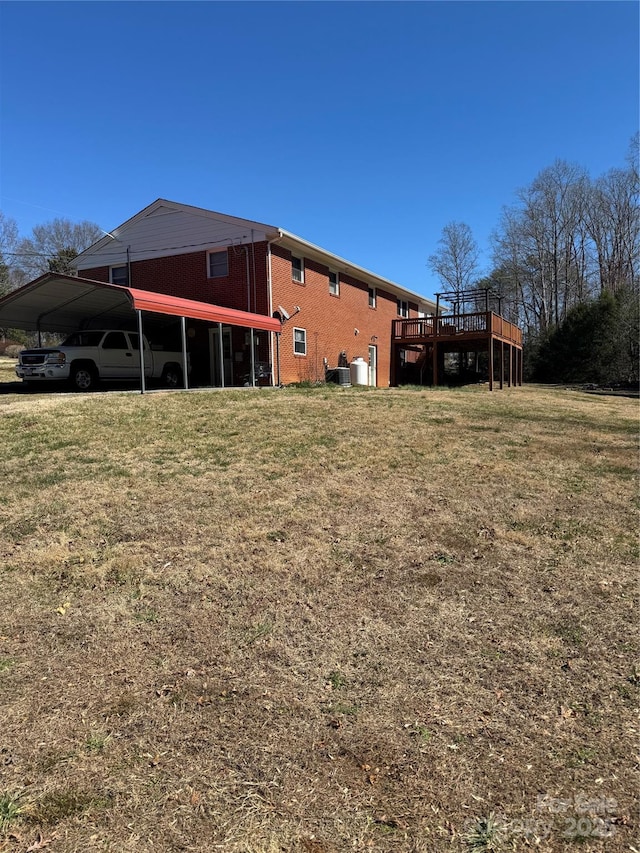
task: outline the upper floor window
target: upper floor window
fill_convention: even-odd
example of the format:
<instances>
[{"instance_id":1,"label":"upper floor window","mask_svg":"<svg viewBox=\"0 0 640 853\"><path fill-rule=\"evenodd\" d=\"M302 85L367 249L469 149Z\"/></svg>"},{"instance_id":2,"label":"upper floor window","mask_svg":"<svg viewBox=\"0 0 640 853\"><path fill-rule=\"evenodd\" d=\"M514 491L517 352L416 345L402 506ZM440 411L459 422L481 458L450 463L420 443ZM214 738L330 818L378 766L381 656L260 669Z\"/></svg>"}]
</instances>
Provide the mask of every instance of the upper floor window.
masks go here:
<instances>
[{"instance_id":1,"label":"upper floor window","mask_svg":"<svg viewBox=\"0 0 640 853\"><path fill-rule=\"evenodd\" d=\"M376 308L376 289L371 287L368 290L368 304L370 308Z\"/></svg>"},{"instance_id":2,"label":"upper floor window","mask_svg":"<svg viewBox=\"0 0 640 853\"><path fill-rule=\"evenodd\" d=\"M306 335L306 330L301 328L294 328L294 353L297 355L306 355L307 350Z\"/></svg>"},{"instance_id":3,"label":"upper floor window","mask_svg":"<svg viewBox=\"0 0 640 853\"><path fill-rule=\"evenodd\" d=\"M409 312L408 301L399 299L397 301L397 310L398 316L405 318L409 318Z\"/></svg>"},{"instance_id":4,"label":"upper floor window","mask_svg":"<svg viewBox=\"0 0 640 853\"><path fill-rule=\"evenodd\" d=\"M226 249L223 250L213 251L208 254L208 277L211 278L224 277L228 275L228 254Z\"/></svg>"},{"instance_id":5,"label":"upper floor window","mask_svg":"<svg viewBox=\"0 0 640 853\"><path fill-rule=\"evenodd\" d=\"M121 266L115 266L110 268L110 281L114 284L124 286L129 286L128 265L123 265Z\"/></svg>"},{"instance_id":6,"label":"upper floor window","mask_svg":"<svg viewBox=\"0 0 640 853\"><path fill-rule=\"evenodd\" d=\"M292 255L291 261L292 265L292 280L302 283L304 282L304 263L303 259Z\"/></svg>"},{"instance_id":7,"label":"upper floor window","mask_svg":"<svg viewBox=\"0 0 640 853\"><path fill-rule=\"evenodd\" d=\"M336 272L330 270L328 274L329 284L329 290L330 294L338 296L339 294L339 274Z\"/></svg>"}]
</instances>

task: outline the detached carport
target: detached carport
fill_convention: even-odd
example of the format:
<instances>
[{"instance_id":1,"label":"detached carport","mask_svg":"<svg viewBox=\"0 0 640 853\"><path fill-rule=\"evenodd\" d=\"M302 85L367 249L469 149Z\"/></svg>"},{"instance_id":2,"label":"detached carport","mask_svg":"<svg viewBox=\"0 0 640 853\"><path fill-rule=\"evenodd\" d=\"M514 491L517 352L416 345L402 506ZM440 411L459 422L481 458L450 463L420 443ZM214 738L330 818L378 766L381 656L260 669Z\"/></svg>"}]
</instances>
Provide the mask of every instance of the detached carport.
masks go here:
<instances>
[{"instance_id":1,"label":"detached carport","mask_svg":"<svg viewBox=\"0 0 640 853\"><path fill-rule=\"evenodd\" d=\"M0 327L21 329L38 333L49 332L68 334L81 329L129 328L136 322L140 344L140 364L144 364L143 345L143 312L180 319L182 348L182 371L185 390L188 386L186 319L201 320L217 325L220 331L218 338L222 349L222 325L249 328L251 335L251 378L255 387L255 371L253 337L256 330L280 334L281 321L270 317L183 298L66 275L47 273L39 278L12 292L0 300ZM280 384L279 341L276 337L277 367L277 384ZM141 393L146 392L144 370L141 369ZM222 385L224 388L224 372L222 372Z\"/></svg>"}]
</instances>

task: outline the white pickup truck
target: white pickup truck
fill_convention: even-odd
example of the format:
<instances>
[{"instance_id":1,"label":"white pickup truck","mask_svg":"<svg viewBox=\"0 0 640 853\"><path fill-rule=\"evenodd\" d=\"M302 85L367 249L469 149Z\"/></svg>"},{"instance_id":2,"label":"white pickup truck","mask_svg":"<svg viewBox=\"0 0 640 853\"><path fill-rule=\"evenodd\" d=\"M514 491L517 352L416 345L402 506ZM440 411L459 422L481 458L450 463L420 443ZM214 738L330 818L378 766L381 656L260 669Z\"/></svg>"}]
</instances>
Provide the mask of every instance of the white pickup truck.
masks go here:
<instances>
[{"instance_id":1,"label":"white pickup truck","mask_svg":"<svg viewBox=\"0 0 640 853\"><path fill-rule=\"evenodd\" d=\"M15 369L17 376L27 383L58 381L70 382L79 391L93 390L100 381L140 381L140 366L139 337L137 333L117 330L86 330L72 333L60 346L23 350L19 356L19 362ZM167 387L180 387L183 381L182 362L182 353L153 349L144 337L144 352L145 378L159 381Z\"/></svg>"}]
</instances>

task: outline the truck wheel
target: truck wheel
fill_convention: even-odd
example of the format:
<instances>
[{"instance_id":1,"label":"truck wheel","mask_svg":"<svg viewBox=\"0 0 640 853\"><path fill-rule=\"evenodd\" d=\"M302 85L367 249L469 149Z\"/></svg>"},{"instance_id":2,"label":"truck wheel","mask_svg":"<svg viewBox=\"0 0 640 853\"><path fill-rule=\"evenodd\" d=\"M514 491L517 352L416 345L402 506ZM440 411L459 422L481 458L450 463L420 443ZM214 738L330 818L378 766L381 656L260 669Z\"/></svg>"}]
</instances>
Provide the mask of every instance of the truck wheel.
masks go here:
<instances>
[{"instance_id":1,"label":"truck wheel","mask_svg":"<svg viewBox=\"0 0 640 853\"><path fill-rule=\"evenodd\" d=\"M73 369L72 376L72 380L73 387L77 390L84 392L95 389L97 382L97 375L94 368L87 365L79 365Z\"/></svg>"},{"instance_id":2,"label":"truck wheel","mask_svg":"<svg viewBox=\"0 0 640 853\"><path fill-rule=\"evenodd\" d=\"M163 370L161 380L163 385L168 388L177 388L182 386L182 371L178 365L166 365Z\"/></svg>"}]
</instances>

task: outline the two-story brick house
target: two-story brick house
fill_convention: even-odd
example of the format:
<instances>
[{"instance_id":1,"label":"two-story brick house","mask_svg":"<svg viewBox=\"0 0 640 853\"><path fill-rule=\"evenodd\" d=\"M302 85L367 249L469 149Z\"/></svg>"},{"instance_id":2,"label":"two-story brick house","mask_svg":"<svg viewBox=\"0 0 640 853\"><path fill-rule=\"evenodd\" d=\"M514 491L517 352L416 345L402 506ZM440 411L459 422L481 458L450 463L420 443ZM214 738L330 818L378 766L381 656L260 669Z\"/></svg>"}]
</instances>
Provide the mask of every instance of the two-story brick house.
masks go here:
<instances>
[{"instance_id":1,"label":"two-story brick house","mask_svg":"<svg viewBox=\"0 0 640 853\"><path fill-rule=\"evenodd\" d=\"M213 304L282 320L281 334L258 332L255 336L236 324L226 326L188 319L188 339L195 384L245 385L249 369L251 340L255 348L254 363L266 366L263 381L277 382L276 361L280 367L279 380L284 383L325 379L325 369L361 357L369 364L369 385L389 386L392 367L391 322L398 317L420 317L434 312L435 304L399 285L347 261L280 228L174 202L158 199L78 256L72 264L79 277Z\"/></svg>"}]
</instances>

